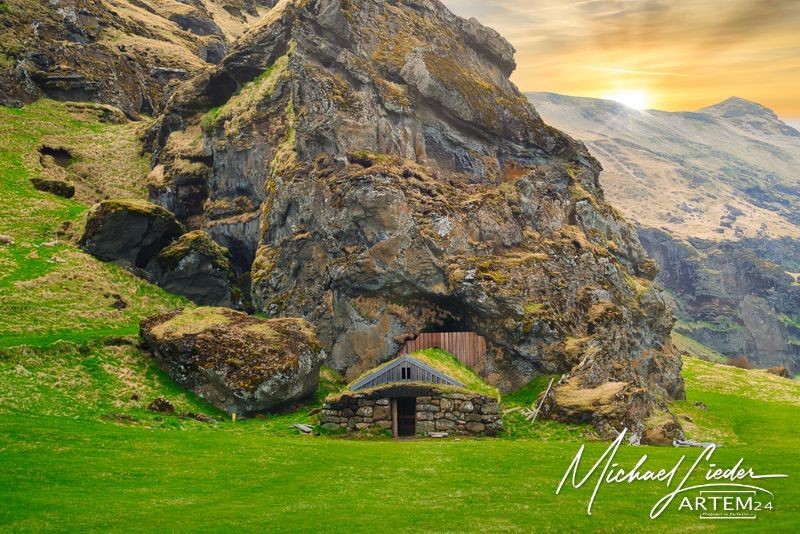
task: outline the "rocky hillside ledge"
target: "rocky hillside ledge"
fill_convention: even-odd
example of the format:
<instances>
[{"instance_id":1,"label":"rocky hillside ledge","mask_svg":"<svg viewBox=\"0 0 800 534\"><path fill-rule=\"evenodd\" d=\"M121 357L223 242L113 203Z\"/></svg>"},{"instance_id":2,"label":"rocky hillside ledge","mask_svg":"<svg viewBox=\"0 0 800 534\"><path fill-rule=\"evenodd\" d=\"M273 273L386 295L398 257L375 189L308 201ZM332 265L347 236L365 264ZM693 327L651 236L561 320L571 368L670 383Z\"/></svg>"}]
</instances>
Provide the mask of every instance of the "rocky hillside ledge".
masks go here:
<instances>
[{"instance_id":1,"label":"rocky hillside ledge","mask_svg":"<svg viewBox=\"0 0 800 534\"><path fill-rule=\"evenodd\" d=\"M58 100L93 101L113 105L132 118L157 112L180 81L188 79L202 69L221 60L231 43L274 4L274 0L0 0L0 105L20 105L44 96Z\"/></svg>"},{"instance_id":2,"label":"rocky hillside ledge","mask_svg":"<svg viewBox=\"0 0 800 534\"><path fill-rule=\"evenodd\" d=\"M713 241L698 239L683 240L660 230L643 228L638 232L642 241L661 266L659 280L671 290L677 315L681 320L674 330L729 357L746 356L751 364L762 367L785 366L793 373L800 372L800 285L787 269L797 270L800 259L800 242L788 240L743 239L739 241Z\"/></svg>"},{"instance_id":3,"label":"rocky hillside ledge","mask_svg":"<svg viewBox=\"0 0 800 534\"><path fill-rule=\"evenodd\" d=\"M149 318L141 323L141 335L162 368L175 381L228 413L246 416L277 409L308 397L315 392L319 382L319 370L325 355L310 325L301 319L278 319L264 320L222 308L204 307L175 311Z\"/></svg>"},{"instance_id":4,"label":"rocky hillside ledge","mask_svg":"<svg viewBox=\"0 0 800 534\"><path fill-rule=\"evenodd\" d=\"M239 271L251 271L254 306L271 316L304 317L314 325L332 366L350 378L396 355L405 340L423 331L452 330L477 331L492 347L479 372L490 382L508 391L543 373L568 373L564 386L588 391L608 382L623 384L621 395L642 395L636 411L624 420L639 429L665 397L683 396L680 362L668 338L673 321L661 291L652 282L656 271L627 222L606 202L598 182L600 167L581 144L545 124L508 78L515 66L513 47L494 31L451 14L438 0L283 0L237 42L225 59L177 89L147 138L155 155L150 199L172 210L190 229L202 228L229 250Z\"/></svg>"}]
</instances>

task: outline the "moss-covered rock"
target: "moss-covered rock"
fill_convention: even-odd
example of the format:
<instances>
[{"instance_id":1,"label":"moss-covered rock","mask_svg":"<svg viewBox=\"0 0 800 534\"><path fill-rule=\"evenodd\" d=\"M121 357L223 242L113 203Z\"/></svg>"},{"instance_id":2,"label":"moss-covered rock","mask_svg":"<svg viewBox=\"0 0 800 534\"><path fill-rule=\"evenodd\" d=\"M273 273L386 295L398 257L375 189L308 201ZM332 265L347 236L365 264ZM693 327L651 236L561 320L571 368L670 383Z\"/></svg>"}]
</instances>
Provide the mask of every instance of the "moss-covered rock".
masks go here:
<instances>
[{"instance_id":1,"label":"moss-covered rock","mask_svg":"<svg viewBox=\"0 0 800 534\"><path fill-rule=\"evenodd\" d=\"M201 254L207 258L214 268L226 271L230 271L231 267L230 263L229 252L223 247L214 242L208 234L202 230L196 230L183 235L178 239L166 248L157 256L156 261L166 268L175 269L185 257L192 253Z\"/></svg>"},{"instance_id":2,"label":"moss-covered rock","mask_svg":"<svg viewBox=\"0 0 800 534\"><path fill-rule=\"evenodd\" d=\"M227 412L245 416L276 409L301 400L313 394L319 382L319 372L324 353L311 326L305 320L288 318L265 320L223 308L202 307L175 311L149 318L142 322L140 332L159 364L175 381Z\"/></svg>"},{"instance_id":3,"label":"moss-covered rock","mask_svg":"<svg viewBox=\"0 0 800 534\"><path fill-rule=\"evenodd\" d=\"M205 231L197 230L183 235L161 251L148 265L146 269L161 287L169 291L186 297L200 305L230 306L234 304L232 283L236 279L231 267L230 255L227 249L215 243Z\"/></svg>"},{"instance_id":4,"label":"moss-covered rock","mask_svg":"<svg viewBox=\"0 0 800 534\"><path fill-rule=\"evenodd\" d=\"M88 214L85 231L79 243L84 250L102 260L116 263L131 268L145 268L153 257L178 237L184 233L184 229L172 213L161 207L144 201L133 199L117 199L102 202L94 206Z\"/></svg>"},{"instance_id":5,"label":"moss-covered rock","mask_svg":"<svg viewBox=\"0 0 800 534\"><path fill-rule=\"evenodd\" d=\"M332 367L350 379L398 353L405 341L424 331L451 329L475 331L488 341L487 357L475 367L488 382L506 391L522 386L539 374L569 374L578 389L594 389L605 383L625 383L641 394L640 409L626 419L639 423L660 407L658 397L683 397L680 360L668 340L673 321L663 293L649 281L655 273L633 230L605 200L599 184L600 167L583 145L545 124L508 78L514 66L512 46L493 31L451 14L441 2L306 1L288 0L277 4L219 63L178 88L147 136L162 177L155 199L174 210L187 224L202 227L232 251L238 270L252 272L252 305L270 316L303 316L315 325ZM185 160L209 163L201 211L199 196L182 194L178 186L186 173ZM605 410L593 409L594 423L611 422ZM203 144L184 147L194 131Z\"/></svg>"},{"instance_id":6,"label":"moss-covered rock","mask_svg":"<svg viewBox=\"0 0 800 534\"><path fill-rule=\"evenodd\" d=\"M175 84L221 59L230 44L264 13L277 0L216 0L209 2L157 2L144 5L140 2L125 2L119 5L99 0L55 0L48 3L30 0L0 3L0 104L11 105L28 103L42 96L70 101L92 101L112 105L131 117L156 112L175 88ZM120 120L111 112L108 119Z\"/></svg>"}]
</instances>

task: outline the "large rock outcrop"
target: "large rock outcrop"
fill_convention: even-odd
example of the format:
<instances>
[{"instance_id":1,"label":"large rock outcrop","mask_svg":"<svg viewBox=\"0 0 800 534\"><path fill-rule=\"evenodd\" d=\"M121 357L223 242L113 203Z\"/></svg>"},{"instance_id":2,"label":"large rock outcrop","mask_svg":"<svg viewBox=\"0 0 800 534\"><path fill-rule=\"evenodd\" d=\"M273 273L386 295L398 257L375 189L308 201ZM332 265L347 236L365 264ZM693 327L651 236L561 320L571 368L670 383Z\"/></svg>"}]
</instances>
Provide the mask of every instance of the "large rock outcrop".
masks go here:
<instances>
[{"instance_id":1,"label":"large rock outcrop","mask_svg":"<svg viewBox=\"0 0 800 534\"><path fill-rule=\"evenodd\" d=\"M514 68L513 48L492 30L454 16L439 1L283 0L242 38L219 64L177 89L148 138L155 157L150 198L174 211L190 228L202 228L230 250L238 271L251 272L253 304L270 316L302 316L314 325L332 366L351 377L395 355L406 339L426 330L475 330L487 339L492 350L478 372L505 389L517 388L540 373L568 373L557 389L592 390L610 382L620 385L608 402L622 403L635 394L637 410L623 419L595 409L587 418L642 429L643 421L661 409L661 399L683 397L680 361L668 339L673 320L661 292L652 281L657 272L628 223L606 203L598 181L600 167L581 144L545 124L507 77Z\"/></svg>"},{"instance_id":2,"label":"large rock outcrop","mask_svg":"<svg viewBox=\"0 0 800 534\"><path fill-rule=\"evenodd\" d=\"M278 319L264 320L227 309L206 307L171 312L146 319L141 326L141 335L154 354L161 367L179 384L191 390L224 411L242 416L246 416L278 409L305 398L314 393L319 382L319 372L324 353L309 324L301 319Z\"/></svg>"},{"instance_id":3,"label":"large rock outcrop","mask_svg":"<svg viewBox=\"0 0 800 534\"><path fill-rule=\"evenodd\" d=\"M800 133L762 105L735 97L693 112L638 111L611 101L534 92L527 96L547 122L586 142L605 167L600 179L609 198L639 229L639 238L650 255L660 263L661 271L657 281L669 290L679 322L674 332L705 344L723 357L747 357L754 366L783 365L797 371L800 367L800 183L796 178L800 159Z\"/></svg>"}]
</instances>

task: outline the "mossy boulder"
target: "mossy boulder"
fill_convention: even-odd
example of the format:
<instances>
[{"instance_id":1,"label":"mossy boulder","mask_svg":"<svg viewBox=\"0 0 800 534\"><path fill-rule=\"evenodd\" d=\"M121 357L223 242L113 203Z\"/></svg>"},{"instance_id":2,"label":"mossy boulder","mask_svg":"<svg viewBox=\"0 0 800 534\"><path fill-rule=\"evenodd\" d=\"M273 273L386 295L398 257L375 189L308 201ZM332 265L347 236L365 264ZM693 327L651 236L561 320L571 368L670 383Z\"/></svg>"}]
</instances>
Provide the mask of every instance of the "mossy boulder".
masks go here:
<instances>
[{"instance_id":1,"label":"mossy boulder","mask_svg":"<svg viewBox=\"0 0 800 534\"><path fill-rule=\"evenodd\" d=\"M161 207L144 201L131 199L106 200L94 206L88 214L85 231L79 243L85 251L102 260L116 263L125 267L144 268L159 252L184 233L184 229L172 213Z\"/></svg>"},{"instance_id":2,"label":"mossy boulder","mask_svg":"<svg viewBox=\"0 0 800 534\"><path fill-rule=\"evenodd\" d=\"M791 374L788 369L784 366L775 366L767 369L767 373L769 373L780 377L789 379L791 378Z\"/></svg>"},{"instance_id":3,"label":"mossy boulder","mask_svg":"<svg viewBox=\"0 0 800 534\"><path fill-rule=\"evenodd\" d=\"M575 376L567 377L544 395L542 413L545 417L559 421L572 422L593 423L600 434L609 439L616 438L618 430L626 428L644 444L657 445L670 445L674 440L683 438L682 430L675 416L669 412L664 404L654 400L652 395L646 388L627 382L601 380L598 384L586 384L581 378L576 372Z\"/></svg>"},{"instance_id":4,"label":"mossy boulder","mask_svg":"<svg viewBox=\"0 0 800 534\"><path fill-rule=\"evenodd\" d=\"M185 234L162 250L147 266L147 270L162 288L184 296L200 305L233 306L234 300L232 296L234 276L231 265L230 255L227 249L215 243L205 231L197 230Z\"/></svg>"},{"instance_id":5,"label":"mossy boulder","mask_svg":"<svg viewBox=\"0 0 800 534\"><path fill-rule=\"evenodd\" d=\"M299 401L313 394L319 382L320 365L326 356L312 328L305 320L289 318L265 320L223 308L202 307L175 311L151 317L142 322L140 332L162 369L178 383L225 411L242 417L277 409Z\"/></svg>"}]
</instances>

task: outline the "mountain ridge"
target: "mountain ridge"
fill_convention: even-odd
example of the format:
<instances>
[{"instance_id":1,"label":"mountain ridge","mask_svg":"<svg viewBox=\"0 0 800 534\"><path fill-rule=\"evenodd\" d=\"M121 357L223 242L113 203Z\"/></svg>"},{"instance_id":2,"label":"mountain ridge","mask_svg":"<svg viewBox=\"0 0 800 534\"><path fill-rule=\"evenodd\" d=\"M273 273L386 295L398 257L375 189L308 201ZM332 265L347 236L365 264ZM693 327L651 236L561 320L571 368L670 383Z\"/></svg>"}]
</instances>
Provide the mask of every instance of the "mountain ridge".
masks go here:
<instances>
[{"instance_id":1,"label":"mountain ridge","mask_svg":"<svg viewBox=\"0 0 800 534\"><path fill-rule=\"evenodd\" d=\"M548 93L527 93L537 109L553 125L584 141L603 163L606 176L613 175L618 177L603 184L609 197L640 224L655 228L663 228L683 238L724 239L739 239L767 233L773 237L800 237L800 219L796 205L800 186L793 178L793 167L800 164L800 137L795 137L795 130L776 118L767 123L761 113L745 124L740 118L727 118L719 111L730 109L730 100L711 107L713 112L689 112L637 111L616 102ZM637 210L636 205L643 200L650 202L649 210ZM699 197L714 198L713 202L705 202Z\"/></svg>"}]
</instances>

